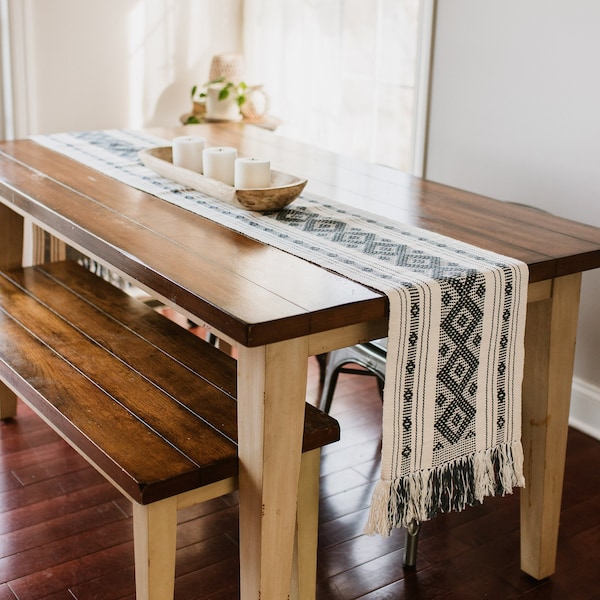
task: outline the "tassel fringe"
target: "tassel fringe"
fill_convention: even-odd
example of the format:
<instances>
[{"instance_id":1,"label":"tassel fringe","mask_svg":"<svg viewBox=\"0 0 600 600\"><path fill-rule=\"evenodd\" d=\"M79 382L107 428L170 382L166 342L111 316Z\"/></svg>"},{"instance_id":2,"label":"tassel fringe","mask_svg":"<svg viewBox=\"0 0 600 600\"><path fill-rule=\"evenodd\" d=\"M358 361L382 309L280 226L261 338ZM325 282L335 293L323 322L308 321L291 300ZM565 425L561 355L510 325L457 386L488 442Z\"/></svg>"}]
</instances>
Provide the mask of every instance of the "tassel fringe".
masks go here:
<instances>
[{"instance_id":1,"label":"tassel fringe","mask_svg":"<svg viewBox=\"0 0 600 600\"><path fill-rule=\"evenodd\" d=\"M525 487L523 471L523 452L520 440L484 450L433 469L413 473L396 480L380 480L376 487L373 495L369 517L364 531L368 535L379 534L387 538L395 527L408 527L413 522L424 522L434 517L439 513L462 510L467 507L483 502L485 497L512 493L514 487Z\"/></svg>"}]
</instances>

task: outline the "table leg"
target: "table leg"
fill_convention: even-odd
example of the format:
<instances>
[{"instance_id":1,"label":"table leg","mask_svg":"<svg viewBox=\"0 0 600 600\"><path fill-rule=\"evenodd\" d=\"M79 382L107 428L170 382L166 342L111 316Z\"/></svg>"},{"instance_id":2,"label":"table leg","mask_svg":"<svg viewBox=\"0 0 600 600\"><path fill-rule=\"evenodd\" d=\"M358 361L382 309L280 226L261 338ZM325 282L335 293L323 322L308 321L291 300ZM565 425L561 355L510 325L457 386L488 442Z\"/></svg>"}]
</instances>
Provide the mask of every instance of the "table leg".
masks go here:
<instances>
[{"instance_id":1,"label":"table leg","mask_svg":"<svg viewBox=\"0 0 600 600\"><path fill-rule=\"evenodd\" d=\"M306 337L256 348L238 347L238 433L240 504L240 534L241 600L280 600L289 598L295 533L296 507L300 467L306 391L308 344Z\"/></svg>"},{"instance_id":2,"label":"table leg","mask_svg":"<svg viewBox=\"0 0 600 600\"><path fill-rule=\"evenodd\" d=\"M551 298L529 304L527 312L525 370L523 390L523 440L526 487L521 490L521 569L538 580L550 576L555 570L556 554L568 427L568 422L580 291L581 273L558 278L553 281Z\"/></svg>"}]
</instances>

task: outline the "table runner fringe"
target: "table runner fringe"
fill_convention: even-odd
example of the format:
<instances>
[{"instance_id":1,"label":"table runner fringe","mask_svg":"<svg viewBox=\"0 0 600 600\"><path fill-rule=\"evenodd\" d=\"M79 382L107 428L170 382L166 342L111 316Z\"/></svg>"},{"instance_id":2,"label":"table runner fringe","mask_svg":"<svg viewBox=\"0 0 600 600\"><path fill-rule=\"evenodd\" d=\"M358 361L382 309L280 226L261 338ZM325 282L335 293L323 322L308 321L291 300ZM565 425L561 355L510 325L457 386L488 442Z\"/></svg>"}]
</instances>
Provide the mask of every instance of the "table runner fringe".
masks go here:
<instances>
[{"instance_id":1,"label":"table runner fringe","mask_svg":"<svg viewBox=\"0 0 600 600\"><path fill-rule=\"evenodd\" d=\"M520 440L479 451L469 456L460 457L455 461L430 469L422 470L394 480L379 480L374 492L369 517L364 531L368 535L380 534L385 537L389 536L393 528L406 527L415 522L420 523L435 517L439 512L459 511L469 506L481 503L486 496L511 494L514 487L525 487L523 471L523 452Z\"/></svg>"}]
</instances>

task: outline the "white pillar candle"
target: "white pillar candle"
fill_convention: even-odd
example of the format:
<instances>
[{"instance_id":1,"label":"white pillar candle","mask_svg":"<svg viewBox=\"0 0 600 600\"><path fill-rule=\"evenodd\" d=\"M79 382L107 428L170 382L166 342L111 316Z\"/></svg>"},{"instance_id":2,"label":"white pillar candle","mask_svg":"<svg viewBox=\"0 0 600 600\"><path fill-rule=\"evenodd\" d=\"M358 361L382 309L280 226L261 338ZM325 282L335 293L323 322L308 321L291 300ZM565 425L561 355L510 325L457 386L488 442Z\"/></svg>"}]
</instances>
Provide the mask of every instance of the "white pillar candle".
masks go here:
<instances>
[{"instance_id":1,"label":"white pillar candle","mask_svg":"<svg viewBox=\"0 0 600 600\"><path fill-rule=\"evenodd\" d=\"M238 158L235 162L235 187L239 189L266 188L270 187L271 181L270 161L268 160L253 158Z\"/></svg>"},{"instance_id":2,"label":"white pillar candle","mask_svg":"<svg viewBox=\"0 0 600 600\"><path fill-rule=\"evenodd\" d=\"M235 159L237 158L237 149L232 147L208 147L203 152L203 157L204 175L211 178L216 179L228 185L234 186Z\"/></svg>"},{"instance_id":3,"label":"white pillar candle","mask_svg":"<svg viewBox=\"0 0 600 600\"><path fill-rule=\"evenodd\" d=\"M191 170L199 173L203 173L203 151L205 146L205 142L204 138L195 136L180 136L173 139L172 144L172 157L173 165Z\"/></svg>"}]
</instances>

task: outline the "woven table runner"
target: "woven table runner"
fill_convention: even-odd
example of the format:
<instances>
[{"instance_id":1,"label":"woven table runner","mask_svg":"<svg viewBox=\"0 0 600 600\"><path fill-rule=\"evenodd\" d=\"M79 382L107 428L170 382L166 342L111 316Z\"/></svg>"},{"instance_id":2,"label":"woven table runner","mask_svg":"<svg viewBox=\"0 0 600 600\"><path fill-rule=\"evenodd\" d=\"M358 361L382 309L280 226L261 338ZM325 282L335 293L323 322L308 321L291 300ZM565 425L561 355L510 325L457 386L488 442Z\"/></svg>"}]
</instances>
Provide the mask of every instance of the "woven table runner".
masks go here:
<instances>
[{"instance_id":1,"label":"woven table runner","mask_svg":"<svg viewBox=\"0 0 600 600\"><path fill-rule=\"evenodd\" d=\"M437 514L482 502L485 496L509 493L524 485L521 439L521 393L528 270L526 264L417 228L306 194L281 211L265 214L250 212L219 201L159 176L140 162L137 151L150 147L170 145L169 141L139 132L112 130L32 137L35 141L128 184L252 238L288 252L388 295L390 308L388 347L383 409L382 474L374 492L365 532L386 535L394 528L428 520Z\"/></svg>"}]
</instances>

